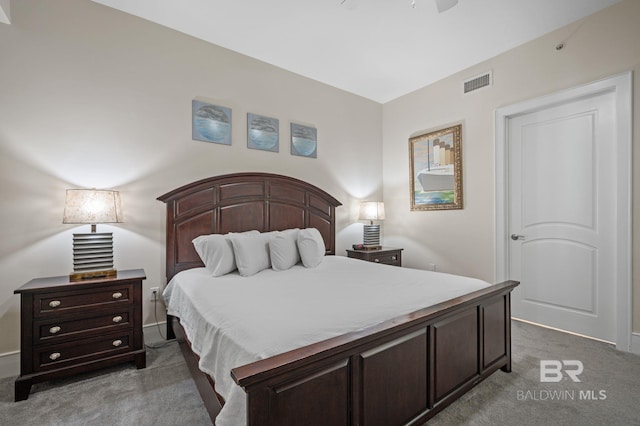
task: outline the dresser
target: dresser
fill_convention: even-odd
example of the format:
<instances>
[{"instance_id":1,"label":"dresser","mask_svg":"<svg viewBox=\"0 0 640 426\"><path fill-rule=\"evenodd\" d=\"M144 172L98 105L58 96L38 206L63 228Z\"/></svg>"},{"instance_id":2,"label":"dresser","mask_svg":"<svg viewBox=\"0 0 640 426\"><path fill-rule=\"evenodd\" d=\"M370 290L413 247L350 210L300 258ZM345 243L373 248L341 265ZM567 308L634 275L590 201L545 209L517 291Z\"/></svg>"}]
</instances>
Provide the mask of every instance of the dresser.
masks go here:
<instances>
[{"instance_id":1,"label":"dresser","mask_svg":"<svg viewBox=\"0 0 640 426\"><path fill-rule=\"evenodd\" d=\"M348 257L355 258L371 262L398 266L402 266L402 248L398 248L382 247L381 249L371 250L347 250Z\"/></svg>"},{"instance_id":2,"label":"dresser","mask_svg":"<svg viewBox=\"0 0 640 426\"><path fill-rule=\"evenodd\" d=\"M21 296L21 372L15 383L15 401L27 399L33 384L49 380L62 378L126 362L134 362L138 369L146 367L146 358L142 330L142 282L146 277L143 269L118 271L116 277L85 280L71 283L68 276L52 277L33 279L13 292Z\"/></svg>"}]
</instances>

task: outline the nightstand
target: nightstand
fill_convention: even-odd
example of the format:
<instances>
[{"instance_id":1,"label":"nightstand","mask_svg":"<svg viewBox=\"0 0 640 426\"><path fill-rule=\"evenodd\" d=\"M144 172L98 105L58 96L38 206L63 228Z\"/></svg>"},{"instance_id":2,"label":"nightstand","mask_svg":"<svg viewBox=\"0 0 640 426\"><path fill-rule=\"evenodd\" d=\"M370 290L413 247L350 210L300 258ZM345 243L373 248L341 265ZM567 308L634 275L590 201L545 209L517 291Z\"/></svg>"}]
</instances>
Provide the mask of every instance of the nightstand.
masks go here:
<instances>
[{"instance_id":1,"label":"nightstand","mask_svg":"<svg viewBox=\"0 0 640 426\"><path fill-rule=\"evenodd\" d=\"M13 292L21 295L21 372L15 383L15 401L27 399L33 384L49 380L62 378L117 364L134 361L138 369L146 367L146 356L142 332L142 282L146 277L143 269L118 271L116 277L85 280L71 283L68 276L41 278L33 279Z\"/></svg>"},{"instance_id":2,"label":"nightstand","mask_svg":"<svg viewBox=\"0 0 640 426\"><path fill-rule=\"evenodd\" d=\"M398 248L382 247L381 249L373 250L347 250L348 257L354 258L376 263L379 263L397 266L402 266L402 248Z\"/></svg>"}]
</instances>

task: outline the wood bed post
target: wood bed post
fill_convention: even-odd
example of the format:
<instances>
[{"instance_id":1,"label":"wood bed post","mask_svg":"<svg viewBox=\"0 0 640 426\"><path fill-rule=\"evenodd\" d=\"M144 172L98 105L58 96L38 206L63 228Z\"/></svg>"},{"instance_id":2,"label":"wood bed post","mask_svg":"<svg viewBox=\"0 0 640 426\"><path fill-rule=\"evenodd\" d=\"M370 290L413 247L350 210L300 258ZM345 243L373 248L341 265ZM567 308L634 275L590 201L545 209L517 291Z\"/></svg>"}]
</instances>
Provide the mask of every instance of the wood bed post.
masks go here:
<instances>
[{"instance_id":1,"label":"wood bed post","mask_svg":"<svg viewBox=\"0 0 640 426\"><path fill-rule=\"evenodd\" d=\"M166 340L171 340L176 338L176 336L173 327L174 316L167 314L166 315Z\"/></svg>"},{"instance_id":2,"label":"wood bed post","mask_svg":"<svg viewBox=\"0 0 640 426\"><path fill-rule=\"evenodd\" d=\"M506 347L506 351L507 363L500 369L503 371L508 373L512 373L512 367L511 336L511 325L510 302L510 298L511 294L510 292L505 295L506 302L505 305L505 318L509 319L505 323Z\"/></svg>"}]
</instances>

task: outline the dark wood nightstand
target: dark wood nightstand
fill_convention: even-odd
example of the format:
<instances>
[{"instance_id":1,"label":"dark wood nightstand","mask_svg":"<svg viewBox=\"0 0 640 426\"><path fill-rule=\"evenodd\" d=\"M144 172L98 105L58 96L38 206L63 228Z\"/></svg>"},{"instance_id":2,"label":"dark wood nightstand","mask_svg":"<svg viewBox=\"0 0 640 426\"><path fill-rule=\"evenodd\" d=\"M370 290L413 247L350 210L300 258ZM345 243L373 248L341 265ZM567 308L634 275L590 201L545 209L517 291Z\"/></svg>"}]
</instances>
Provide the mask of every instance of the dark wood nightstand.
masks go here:
<instances>
[{"instance_id":1,"label":"dark wood nightstand","mask_svg":"<svg viewBox=\"0 0 640 426\"><path fill-rule=\"evenodd\" d=\"M15 383L15 401L27 399L33 384L89 371L126 362L134 361L138 369L146 367L146 356L142 332L142 282L146 277L143 269L119 271L116 277L85 280L78 282L69 282L69 276L52 277L33 279L13 292L21 295L21 373Z\"/></svg>"},{"instance_id":2,"label":"dark wood nightstand","mask_svg":"<svg viewBox=\"0 0 640 426\"><path fill-rule=\"evenodd\" d=\"M376 250L347 250L348 257L354 258L376 263L379 263L397 266L402 266L402 248L381 247L383 248Z\"/></svg>"}]
</instances>

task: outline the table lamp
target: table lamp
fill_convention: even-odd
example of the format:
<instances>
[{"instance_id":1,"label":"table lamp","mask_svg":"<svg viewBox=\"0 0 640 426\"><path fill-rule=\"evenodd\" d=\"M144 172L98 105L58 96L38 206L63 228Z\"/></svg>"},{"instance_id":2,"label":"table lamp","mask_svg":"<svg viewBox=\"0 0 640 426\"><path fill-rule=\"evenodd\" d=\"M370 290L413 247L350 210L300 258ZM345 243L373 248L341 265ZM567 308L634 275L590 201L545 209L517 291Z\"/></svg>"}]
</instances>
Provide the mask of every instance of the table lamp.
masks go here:
<instances>
[{"instance_id":1,"label":"table lamp","mask_svg":"<svg viewBox=\"0 0 640 426\"><path fill-rule=\"evenodd\" d=\"M363 234L363 244L366 249L381 249L380 240L380 224L373 224L374 220L385 220L384 202L361 202L360 205L359 216L359 220L369 220L371 224L364 225Z\"/></svg>"},{"instance_id":2,"label":"table lamp","mask_svg":"<svg viewBox=\"0 0 640 426\"><path fill-rule=\"evenodd\" d=\"M81 189L67 189L63 220L63 224L91 224L91 233L73 233L73 271L70 275L70 281L79 281L87 279L116 276L117 272L113 265L113 236L111 232L96 233L96 224L101 223L123 223L119 192L111 190Z\"/></svg>"}]
</instances>

